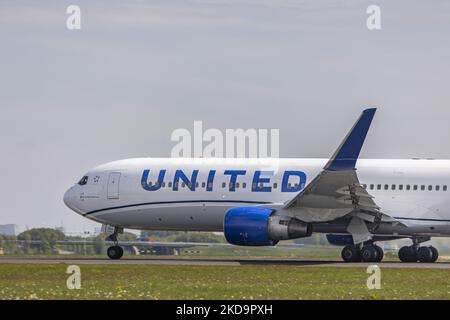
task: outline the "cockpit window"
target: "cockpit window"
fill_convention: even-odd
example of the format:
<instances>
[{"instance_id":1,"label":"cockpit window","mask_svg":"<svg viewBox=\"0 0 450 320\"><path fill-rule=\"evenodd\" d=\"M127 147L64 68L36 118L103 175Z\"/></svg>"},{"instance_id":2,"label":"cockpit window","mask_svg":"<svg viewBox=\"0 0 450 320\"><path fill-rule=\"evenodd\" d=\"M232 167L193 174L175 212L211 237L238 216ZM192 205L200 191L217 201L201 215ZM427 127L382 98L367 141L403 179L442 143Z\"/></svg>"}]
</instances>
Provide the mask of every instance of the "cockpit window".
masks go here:
<instances>
[{"instance_id":1,"label":"cockpit window","mask_svg":"<svg viewBox=\"0 0 450 320\"><path fill-rule=\"evenodd\" d=\"M88 181L88 176L84 176L78 183L80 185L86 185Z\"/></svg>"}]
</instances>

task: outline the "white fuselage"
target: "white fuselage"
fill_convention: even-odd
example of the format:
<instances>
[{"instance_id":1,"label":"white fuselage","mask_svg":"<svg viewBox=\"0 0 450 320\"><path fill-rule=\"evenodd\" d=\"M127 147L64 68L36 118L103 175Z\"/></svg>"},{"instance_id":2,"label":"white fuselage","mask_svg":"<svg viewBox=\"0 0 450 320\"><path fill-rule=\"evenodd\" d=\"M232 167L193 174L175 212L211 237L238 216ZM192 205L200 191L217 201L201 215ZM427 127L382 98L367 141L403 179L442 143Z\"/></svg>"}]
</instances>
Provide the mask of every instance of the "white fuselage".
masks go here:
<instances>
[{"instance_id":1,"label":"white fuselage","mask_svg":"<svg viewBox=\"0 0 450 320\"><path fill-rule=\"evenodd\" d=\"M225 159L143 158L112 162L92 169L83 183L75 185L66 192L64 200L69 207L81 215L101 223L128 228L150 230L177 230L222 231L224 216L227 210L233 207L252 206L284 203L290 200L318 175L326 163L328 159ZM450 160L361 160L357 164L357 172L360 183L367 186L367 191L373 196L382 212L402 222L417 234L450 235ZM398 234L395 230L388 229L384 234ZM296 172L292 175L286 175L286 172Z\"/></svg>"}]
</instances>

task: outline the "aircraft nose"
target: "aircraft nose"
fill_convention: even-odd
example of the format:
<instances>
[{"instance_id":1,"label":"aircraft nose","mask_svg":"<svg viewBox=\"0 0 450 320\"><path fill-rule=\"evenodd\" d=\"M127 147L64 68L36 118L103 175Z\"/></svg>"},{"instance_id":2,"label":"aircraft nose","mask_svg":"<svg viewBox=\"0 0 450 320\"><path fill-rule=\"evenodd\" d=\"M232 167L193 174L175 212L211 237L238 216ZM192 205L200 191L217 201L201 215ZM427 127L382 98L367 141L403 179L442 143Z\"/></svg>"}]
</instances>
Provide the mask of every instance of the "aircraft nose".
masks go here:
<instances>
[{"instance_id":1,"label":"aircraft nose","mask_svg":"<svg viewBox=\"0 0 450 320\"><path fill-rule=\"evenodd\" d=\"M66 206L75 211L77 211L75 207L75 196L74 191L72 186L71 188L66 191L63 197L63 200Z\"/></svg>"},{"instance_id":2,"label":"aircraft nose","mask_svg":"<svg viewBox=\"0 0 450 320\"><path fill-rule=\"evenodd\" d=\"M85 213L83 209L82 203L80 201L80 196L79 191L77 187L77 184L69 189L64 193L63 200L66 206L75 212L82 215Z\"/></svg>"}]
</instances>

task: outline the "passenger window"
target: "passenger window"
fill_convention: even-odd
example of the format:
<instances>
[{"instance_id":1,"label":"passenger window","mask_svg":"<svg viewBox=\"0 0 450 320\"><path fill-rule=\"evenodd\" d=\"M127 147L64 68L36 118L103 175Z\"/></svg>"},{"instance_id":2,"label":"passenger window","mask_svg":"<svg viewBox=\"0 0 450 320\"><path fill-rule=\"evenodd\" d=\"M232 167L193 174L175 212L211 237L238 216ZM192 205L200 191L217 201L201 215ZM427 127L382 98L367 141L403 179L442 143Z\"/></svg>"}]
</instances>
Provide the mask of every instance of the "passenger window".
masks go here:
<instances>
[{"instance_id":1,"label":"passenger window","mask_svg":"<svg viewBox=\"0 0 450 320\"><path fill-rule=\"evenodd\" d=\"M392 184L392 190L396 190L396 185L394 184Z\"/></svg>"},{"instance_id":2,"label":"passenger window","mask_svg":"<svg viewBox=\"0 0 450 320\"><path fill-rule=\"evenodd\" d=\"M205 182L202 182L202 188L205 188L206 184Z\"/></svg>"},{"instance_id":3,"label":"passenger window","mask_svg":"<svg viewBox=\"0 0 450 320\"><path fill-rule=\"evenodd\" d=\"M406 185L406 190L408 190L409 191L411 187L410 185Z\"/></svg>"},{"instance_id":4,"label":"passenger window","mask_svg":"<svg viewBox=\"0 0 450 320\"><path fill-rule=\"evenodd\" d=\"M381 190L381 184L378 184L377 186L377 190Z\"/></svg>"},{"instance_id":5,"label":"passenger window","mask_svg":"<svg viewBox=\"0 0 450 320\"><path fill-rule=\"evenodd\" d=\"M163 180L162 185L162 187L165 188L166 184Z\"/></svg>"},{"instance_id":6,"label":"passenger window","mask_svg":"<svg viewBox=\"0 0 450 320\"><path fill-rule=\"evenodd\" d=\"M403 185L401 183L399 186L399 190L403 190Z\"/></svg>"},{"instance_id":7,"label":"passenger window","mask_svg":"<svg viewBox=\"0 0 450 320\"><path fill-rule=\"evenodd\" d=\"M183 189L186 185L183 181L181 186Z\"/></svg>"},{"instance_id":8,"label":"passenger window","mask_svg":"<svg viewBox=\"0 0 450 320\"><path fill-rule=\"evenodd\" d=\"M291 183L289 181L288 186L290 189L291 187Z\"/></svg>"},{"instance_id":9,"label":"passenger window","mask_svg":"<svg viewBox=\"0 0 450 320\"><path fill-rule=\"evenodd\" d=\"M385 184L384 186L384 190L388 190L389 189L389 185Z\"/></svg>"},{"instance_id":10,"label":"passenger window","mask_svg":"<svg viewBox=\"0 0 450 320\"><path fill-rule=\"evenodd\" d=\"M222 184L222 188L225 188L226 187L226 183L224 181Z\"/></svg>"},{"instance_id":11,"label":"passenger window","mask_svg":"<svg viewBox=\"0 0 450 320\"><path fill-rule=\"evenodd\" d=\"M276 189L277 187L277 183L273 183L273 188Z\"/></svg>"},{"instance_id":12,"label":"passenger window","mask_svg":"<svg viewBox=\"0 0 450 320\"><path fill-rule=\"evenodd\" d=\"M374 188L374 184L370 184L370 190L373 190Z\"/></svg>"},{"instance_id":13,"label":"passenger window","mask_svg":"<svg viewBox=\"0 0 450 320\"><path fill-rule=\"evenodd\" d=\"M196 182L196 188L200 187L199 186L199 182Z\"/></svg>"},{"instance_id":14,"label":"passenger window","mask_svg":"<svg viewBox=\"0 0 450 320\"><path fill-rule=\"evenodd\" d=\"M414 191L416 191L418 190L418 185L414 185L414 189L413 187Z\"/></svg>"},{"instance_id":15,"label":"passenger window","mask_svg":"<svg viewBox=\"0 0 450 320\"><path fill-rule=\"evenodd\" d=\"M362 188L365 189L367 189L367 185L366 184L362 184Z\"/></svg>"},{"instance_id":16,"label":"passenger window","mask_svg":"<svg viewBox=\"0 0 450 320\"><path fill-rule=\"evenodd\" d=\"M88 181L88 176L84 176L78 183L80 185L86 185Z\"/></svg>"},{"instance_id":17,"label":"passenger window","mask_svg":"<svg viewBox=\"0 0 450 320\"><path fill-rule=\"evenodd\" d=\"M443 187L443 191L447 191L447 185L444 185Z\"/></svg>"},{"instance_id":18,"label":"passenger window","mask_svg":"<svg viewBox=\"0 0 450 320\"><path fill-rule=\"evenodd\" d=\"M439 191L440 190L440 186L438 185L435 186L436 191Z\"/></svg>"},{"instance_id":19,"label":"passenger window","mask_svg":"<svg viewBox=\"0 0 450 320\"><path fill-rule=\"evenodd\" d=\"M246 183L244 183L246 182L242 183L242 188L244 188L245 190L246 186Z\"/></svg>"},{"instance_id":20,"label":"passenger window","mask_svg":"<svg viewBox=\"0 0 450 320\"><path fill-rule=\"evenodd\" d=\"M152 186L152 182L151 181L147 184L150 186Z\"/></svg>"},{"instance_id":21,"label":"passenger window","mask_svg":"<svg viewBox=\"0 0 450 320\"><path fill-rule=\"evenodd\" d=\"M432 191L433 189L432 185L429 185L428 187L428 191Z\"/></svg>"},{"instance_id":22,"label":"passenger window","mask_svg":"<svg viewBox=\"0 0 450 320\"><path fill-rule=\"evenodd\" d=\"M424 191L425 189L425 185L421 185L421 190Z\"/></svg>"},{"instance_id":23,"label":"passenger window","mask_svg":"<svg viewBox=\"0 0 450 320\"><path fill-rule=\"evenodd\" d=\"M158 187L159 186L159 182L155 182L155 187Z\"/></svg>"},{"instance_id":24,"label":"passenger window","mask_svg":"<svg viewBox=\"0 0 450 320\"><path fill-rule=\"evenodd\" d=\"M173 187L172 186L172 182L169 182L168 185L169 188Z\"/></svg>"}]
</instances>

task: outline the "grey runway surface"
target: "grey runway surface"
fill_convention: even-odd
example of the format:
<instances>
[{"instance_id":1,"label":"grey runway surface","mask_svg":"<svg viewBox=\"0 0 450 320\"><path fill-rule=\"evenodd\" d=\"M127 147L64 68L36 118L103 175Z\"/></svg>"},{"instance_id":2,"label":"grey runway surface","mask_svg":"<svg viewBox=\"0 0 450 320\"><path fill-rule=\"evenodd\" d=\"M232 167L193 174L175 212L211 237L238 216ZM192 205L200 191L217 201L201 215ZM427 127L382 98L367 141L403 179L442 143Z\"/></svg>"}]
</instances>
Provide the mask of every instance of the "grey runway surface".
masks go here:
<instances>
[{"instance_id":1,"label":"grey runway surface","mask_svg":"<svg viewBox=\"0 0 450 320\"><path fill-rule=\"evenodd\" d=\"M377 265L384 268L412 268L435 269L450 269L450 262L426 263L409 263L391 262L369 263L347 263L336 261L312 261L290 260L236 260L214 259L133 259L110 260L108 259L86 259L82 258L74 259L60 259L50 258L46 259L40 258L0 258L0 264L11 263L46 264L53 263L76 264L134 265L152 265L209 266L243 266L247 265L282 266L305 267L366 267L370 265Z\"/></svg>"}]
</instances>

